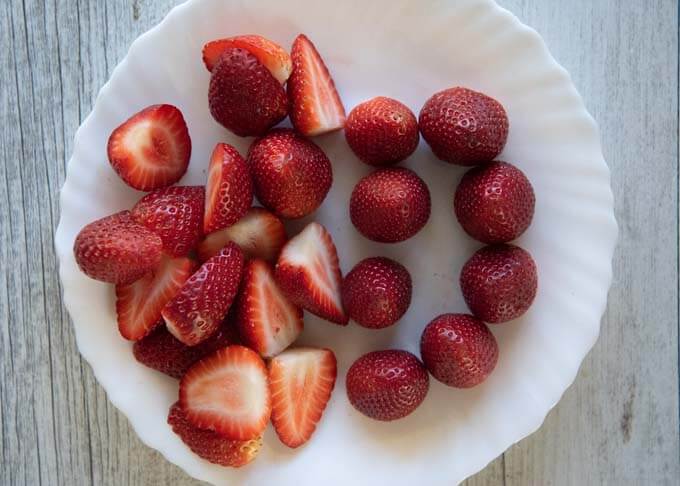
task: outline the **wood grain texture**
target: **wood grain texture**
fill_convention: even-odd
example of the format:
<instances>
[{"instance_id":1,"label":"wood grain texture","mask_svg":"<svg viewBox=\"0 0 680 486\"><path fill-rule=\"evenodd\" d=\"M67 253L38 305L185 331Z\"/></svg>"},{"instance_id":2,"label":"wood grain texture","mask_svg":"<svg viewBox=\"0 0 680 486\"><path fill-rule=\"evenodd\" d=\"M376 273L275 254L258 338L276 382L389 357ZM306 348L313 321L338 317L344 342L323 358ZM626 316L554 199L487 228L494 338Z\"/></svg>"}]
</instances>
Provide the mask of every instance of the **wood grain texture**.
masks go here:
<instances>
[{"instance_id":1,"label":"wood grain texture","mask_svg":"<svg viewBox=\"0 0 680 486\"><path fill-rule=\"evenodd\" d=\"M557 60L569 70L590 111L600 124L605 155L610 165L621 237L614 263L615 278L599 342L585 361L577 379L537 433L517 444L466 483L475 486L499 485L676 484L680 475L678 380L678 8L676 0L625 1L603 0L544 1L501 0L501 4L541 33ZM0 173L0 264L4 270L4 291L0 293L0 442L2 446L0 485L98 485L197 484L138 440L125 418L112 407L76 348L73 329L62 304L52 237L59 217L58 190L63 181L75 131L90 110L99 89L137 36L158 22L176 2L172 0L4 0L0 6L0 110L3 124L0 145L4 165Z\"/></svg>"}]
</instances>

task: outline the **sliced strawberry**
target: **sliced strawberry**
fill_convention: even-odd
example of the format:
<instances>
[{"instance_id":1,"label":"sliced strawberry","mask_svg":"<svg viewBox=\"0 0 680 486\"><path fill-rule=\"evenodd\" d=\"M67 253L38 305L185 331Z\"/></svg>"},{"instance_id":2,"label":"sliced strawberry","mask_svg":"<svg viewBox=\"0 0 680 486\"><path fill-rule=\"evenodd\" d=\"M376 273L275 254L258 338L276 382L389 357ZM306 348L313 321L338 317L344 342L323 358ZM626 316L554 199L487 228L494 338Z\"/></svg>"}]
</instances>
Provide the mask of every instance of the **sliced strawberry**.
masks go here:
<instances>
[{"instance_id":1,"label":"sliced strawberry","mask_svg":"<svg viewBox=\"0 0 680 486\"><path fill-rule=\"evenodd\" d=\"M191 141L186 123L180 110L173 105L164 104L149 106L131 117L112 132L107 145L108 158L113 168L124 181L133 188L144 191L149 191L172 185L180 179L187 170L191 153Z\"/></svg>"},{"instance_id":2,"label":"sliced strawberry","mask_svg":"<svg viewBox=\"0 0 680 486\"><path fill-rule=\"evenodd\" d=\"M272 357L284 350L299 336L303 329L303 311L291 303L283 294L274 280L274 273L271 267L263 260L255 259L246 263L237 310L237 322L243 343L264 357Z\"/></svg>"},{"instance_id":3,"label":"sliced strawberry","mask_svg":"<svg viewBox=\"0 0 680 486\"><path fill-rule=\"evenodd\" d=\"M202 51L203 61L208 71L212 71L220 56L225 49L234 47L248 50L252 54L263 64L280 83L284 84L292 72L292 62L288 53L279 45L270 40L258 35L244 35L233 37L220 39L211 41L205 44Z\"/></svg>"},{"instance_id":4,"label":"sliced strawberry","mask_svg":"<svg viewBox=\"0 0 680 486\"><path fill-rule=\"evenodd\" d=\"M210 161L205 195L206 195L203 229L206 234L225 228L234 224L244 215L251 206L253 197L253 186L248 167L244 159L233 146L225 143L218 143L213 150Z\"/></svg>"},{"instance_id":5,"label":"sliced strawberry","mask_svg":"<svg viewBox=\"0 0 680 486\"><path fill-rule=\"evenodd\" d=\"M312 42L305 35L301 34L295 39L292 47L291 54L293 69L287 84L288 94L291 104L289 116L295 128L303 135L312 136L321 134L342 128L346 119L344 107L336 89L334 82L324 62Z\"/></svg>"},{"instance_id":6,"label":"sliced strawberry","mask_svg":"<svg viewBox=\"0 0 680 486\"><path fill-rule=\"evenodd\" d=\"M243 253L235 243L229 243L216 255L205 262L184 284L174 298L167 303L161 313L170 332L178 339L186 345L193 346L203 341L213 334L227 314L237 292L240 282L244 260Z\"/></svg>"},{"instance_id":7,"label":"sliced strawberry","mask_svg":"<svg viewBox=\"0 0 680 486\"><path fill-rule=\"evenodd\" d=\"M195 267L194 261L189 258L173 258L164 255L158 267L140 279L130 284L116 286L116 308L119 331L124 338L130 340L139 340L151 332L161 321L161 312L165 305L172 299L192 273Z\"/></svg>"},{"instance_id":8,"label":"sliced strawberry","mask_svg":"<svg viewBox=\"0 0 680 486\"><path fill-rule=\"evenodd\" d=\"M273 358L269 367L269 379L272 402L272 422L277 434L282 442L289 447L296 448L308 441L314 432L330 398L337 377L337 363L334 353L328 349L303 347L288 350Z\"/></svg>"},{"instance_id":9,"label":"sliced strawberry","mask_svg":"<svg viewBox=\"0 0 680 486\"><path fill-rule=\"evenodd\" d=\"M341 275L336 248L328 231L320 224L313 222L306 226L304 230L289 241L282 250L276 266L276 279L279 286L293 303L322 318L341 325L347 325L348 317L343 308L341 297Z\"/></svg>"},{"instance_id":10,"label":"sliced strawberry","mask_svg":"<svg viewBox=\"0 0 680 486\"><path fill-rule=\"evenodd\" d=\"M217 330L208 339L195 346L187 346L174 337L163 324L162 320L158 321L161 325L147 336L133 344L133 353L137 361L153 369L175 378L180 379L193 364L215 351L228 345L238 343L238 332L235 326L228 317Z\"/></svg>"},{"instance_id":11,"label":"sliced strawberry","mask_svg":"<svg viewBox=\"0 0 680 486\"><path fill-rule=\"evenodd\" d=\"M202 235L205 189L201 186L174 186L160 189L148 194L138 201L131 211L133 219L158 235L162 239L164 251L170 255L176 257L186 256L197 244Z\"/></svg>"},{"instance_id":12,"label":"sliced strawberry","mask_svg":"<svg viewBox=\"0 0 680 486\"><path fill-rule=\"evenodd\" d=\"M230 227L209 234L198 246L197 250L200 260L204 261L219 252L225 245L231 241L235 242L243 251L247 258L259 258L274 263L287 239L286 230L281 220L264 208L252 207L240 220Z\"/></svg>"},{"instance_id":13,"label":"sliced strawberry","mask_svg":"<svg viewBox=\"0 0 680 486\"><path fill-rule=\"evenodd\" d=\"M214 431L231 440L249 440L260 436L269 421L271 410L271 400L266 366L258 354L248 348L238 345L232 345L221 349L198 362L189 369L180 382L180 404L189 422L199 428Z\"/></svg>"},{"instance_id":14,"label":"sliced strawberry","mask_svg":"<svg viewBox=\"0 0 680 486\"><path fill-rule=\"evenodd\" d=\"M241 467L252 461L262 448L262 438L260 437L244 441L227 439L215 432L197 428L188 421L179 403L177 401L170 409L167 421L173 430L188 447L196 454L207 461L227 467Z\"/></svg>"}]
</instances>

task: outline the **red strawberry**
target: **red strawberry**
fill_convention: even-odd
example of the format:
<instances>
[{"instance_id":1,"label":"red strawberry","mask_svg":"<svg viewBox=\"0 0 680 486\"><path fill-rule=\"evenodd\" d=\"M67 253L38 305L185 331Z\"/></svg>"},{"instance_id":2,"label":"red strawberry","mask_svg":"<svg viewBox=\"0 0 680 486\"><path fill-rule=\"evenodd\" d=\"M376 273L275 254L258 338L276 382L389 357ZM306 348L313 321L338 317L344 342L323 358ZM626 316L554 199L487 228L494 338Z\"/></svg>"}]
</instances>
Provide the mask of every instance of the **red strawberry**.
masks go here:
<instances>
[{"instance_id":1,"label":"red strawberry","mask_svg":"<svg viewBox=\"0 0 680 486\"><path fill-rule=\"evenodd\" d=\"M237 320L240 334L244 344L257 352L264 357L273 357L288 347L299 335L303 329L303 311L288 301L282 293L274 279L274 273L271 267L263 260L255 259L248 262L245 267L237 309Z\"/></svg>"},{"instance_id":2,"label":"red strawberry","mask_svg":"<svg viewBox=\"0 0 680 486\"><path fill-rule=\"evenodd\" d=\"M198 249L199 258L204 261L214 255L232 240L243 250L246 258L259 258L274 264L281 249L287 240L286 230L281 220L265 209L258 207L252 207L238 222L227 228L211 233L199 244Z\"/></svg>"},{"instance_id":3,"label":"red strawberry","mask_svg":"<svg viewBox=\"0 0 680 486\"><path fill-rule=\"evenodd\" d=\"M346 381L346 386L348 397L352 405L360 412L370 418L383 421L390 421L402 418L413 412L422 402L426 397L429 387L429 379L426 369L417 357L407 351L397 350L385 350L367 353L355 361L347 372Z\"/></svg>"},{"instance_id":4,"label":"red strawberry","mask_svg":"<svg viewBox=\"0 0 680 486\"><path fill-rule=\"evenodd\" d=\"M142 277L159 263L161 257L162 243L160 238L145 227L133 221L129 211L122 211L87 224L78 234L74 243L74 255L77 263L81 270L91 278L102 281L117 284L130 283Z\"/></svg>"},{"instance_id":5,"label":"red strawberry","mask_svg":"<svg viewBox=\"0 0 680 486\"><path fill-rule=\"evenodd\" d=\"M404 266L391 259L382 257L366 258L360 262L345 276L342 286L343 302L349 317L364 327L376 329L382 328L392 325L402 317L411 303L412 285L410 274Z\"/></svg>"},{"instance_id":6,"label":"red strawberry","mask_svg":"<svg viewBox=\"0 0 680 486\"><path fill-rule=\"evenodd\" d=\"M392 165L405 159L416 150L419 140L418 126L416 117L408 107L396 100L385 97L376 97L355 107L350 113L345 126L345 136L348 144L357 157L367 164L377 166Z\"/></svg>"},{"instance_id":7,"label":"red strawberry","mask_svg":"<svg viewBox=\"0 0 680 486\"><path fill-rule=\"evenodd\" d=\"M148 334L161 323L161 312L164 307L176 294L195 269L194 261L189 258L171 258L167 256L163 256L160 263L156 268L140 279L130 284L122 284L116 285L116 308L118 325L120 333L126 340L139 340Z\"/></svg>"},{"instance_id":8,"label":"red strawberry","mask_svg":"<svg viewBox=\"0 0 680 486\"><path fill-rule=\"evenodd\" d=\"M257 58L271 73L281 84L285 83L289 76L292 70L292 62L288 53L279 45L270 40L258 35L243 35L239 36L210 41L204 45L202 53L204 62L208 71L212 71L219 58L226 48L241 48L247 50Z\"/></svg>"},{"instance_id":9,"label":"red strawberry","mask_svg":"<svg viewBox=\"0 0 680 486\"><path fill-rule=\"evenodd\" d=\"M421 134L438 158L449 163L468 166L475 165L493 160L503 149L507 140L509 124L507 115L502 105L494 99L484 94L461 87L454 87L434 94L424 105L419 116L419 125Z\"/></svg>"},{"instance_id":10,"label":"red strawberry","mask_svg":"<svg viewBox=\"0 0 680 486\"><path fill-rule=\"evenodd\" d=\"M498 355L498 346L494 336L483 322L470 315L464 314L445 314L436 318L426 326L422 334L420 346L422 359L425 365L434 378L449 386L460 388L467 388L475 386L483 382L496 366Z\"/></svg>"},{"instance_id":11,"label":"red strawberry","mask_svg":"<svg viewBox=\"0 0 680 486\"><path fill-rule=\"evenodd\" d=\"M209 462L229 467L241 467L252 461L258 454L262 446L262 436L243 441L227 439L216 432L200 429L194 426L187 420L186 415L177 401L170 409L167 422L186 445L196 454Z\"/></svg>"},{"instance_id":12,"label":"red strawberry","mask_svg":"<svg viewBox=\"0 0 680 486\"><path fill-rule=\"evenodd\" d=\"M328 231L320 224L313 222L304 227L303 231L289 241L282 250L277 263L275 274L279 286L293 303L322 318L341 325L346 325L349 319L343 308L341 297L341 284L342 278L336 248Z\"/></svg>"},{"instance_id":13,"label":"red strawberry","mask_svg":"<svg viewBox=\"0 0 680 486\"><path fill-rule=\"evenodd\" d=\"M166 253L175 257L185 256L196 246L202 235L202 224L204 207L205 192L203 186L174 186L160 189L148 194L138 201L131 211L132 218L158 235L163 243L163 248Z\"/></svg>"},{"instance_id":14,"label":"red strawberry","mask_svg":"<svg viewBox=\"0 0 680 486\"><path fill-rule=\"evenodd\" d=\"M464 175L455 193L454 206L456 217L465 231L474 238L488 244L509 242L520 236L529 226L534 215L535 198L532 186L522 171L510 164L503 162L493 162L472 169Z\"/></svg>"},{"instance_id":15,"label":"red strawberry","mask_svg":"<svg viewBox=\"0 0 680 486\"><path fill-rule=\"evenodd\" d=\"M253 136L262 135L286 117L288 100L285 91L279 82L255 56L246 50L239 48L226 48L219 58L212 71L208 96L210 111L215 120L238 136Z\"/></svg>"},{"instance_id":16,"label":"red strawberry","mask_svg":"<svg viewBox=\"0 0 680 486\"><path fill-rule=\"evenodd\" d=\"M175 338L164 325L161 325L146 337L134 343L133 348L133 353L138 362L172 377L180 379L193 364L216 350L238 342L237 330L227 318L216 332L204 341L196 346L187 346ZM158 324L163 324L161 319Z\"/></svg>"},{"instance_id":17,"label":"red strawberry","mask_svg":"<svg viewBox=\"0 0 680 486\"><path fill-rule=\"evenodd\" d=\"M253 194L252 182L246 162L233 146L223 143L218 143L211 156L206 191L205 212L203 229L206 234L225 228L234 224L245 214L252 204Z\"/></svg>"},{"instance_id":18,"label":"red strawberry","mask_svg":"<svg viewBox=\"0 0 680 486\"><path fill-rule=\"evenodd\" d=\"M525 313L531 305L535 297L537 289L537 271L536 266L530 254L520 247L505 244L480 248L463 266L460 276L460 283L463 296L472 313L480 320L491 323L502 323L519 317Z\"/></svg>"},{"instance_id":19,"label":"red strawberry","mask_svg":"<svg viewBox=\"0 0 680 486\"><path fill-rule=\"evenodd\" d=\"M403 241L415 235L428 221L431 208L430 194L426 184L415 172L405 168L388 168L375 171L359 181L352 192L350 203L350 219L361 234L375 242L392 243Z\"/></svg>"},{"instance_id":20,"label":"red strawberry","mask_svg":"<svg viewBox=\"0 0 680 486\"><path fill-rule=\"evenodd\" d=\"M216 255L205 262L184 284L177 294L162 310L162 315L170 332L186 345L193 346L207 339L217 328L226 315L236 295L240 282L244 260L243 253L235 243L229 243Z\"/></svg>"},{"instance_id":21,"label":"red strawberry","mask_svg":"<svg viewBox=\"0 0 680 486\"><path fill-rule=\"evenodd\" d=\"M291 121L298 132L307 136L318 135L342 128L345 122L345 111L332 78L324 62L312 42L305 35L301 34L294 41L291 51L293 69L287 84L289 98L291 103L290 112Z\"/></svg>"},{"instance_id":22,"label":"red strawberry","mask_svg":"<svg viewBox=\"0 0 680 486\"><path fill-rule=\"evenodd\" d=\"M308 215L317 209L325 198L331 186L333 178L330 161L322 150L311 141L289 129L277 129L255 142L249 150L248 160L255 187L255 193L259 201L278 216L285 218L298 218Z\"/></svg>"},{"instance_id":23,"label":"red strawberry","mask_svg":"<svg viewBox=\"0 0 680 486\"><path fill-rule=\"evenodd\" d=\"M191 141L186 123L180 110L171 104L149 106L131 117L111 133L107 146L108 158L113 168L128 186L143 191L149 191L172 185L180 179L187 170L191 153Z\"/></svg>"},{"instance_id":24,"label":"red strawberry","mask_svg":"<svg viewBox=\"0 0 680 486\"><path fill-rule=\"evenodd\" d=\"M337 364L335 356L331 350L306 347L288 349L271 360L269 367L269 380L272 399L272 422L277 434L282 442L289 447L296 448L308 441L315 430L329 400L335 384L337 373Z\"/></svg>"},{"instance_id":25,"label":"red strawberry","mask_svg":"<svg viewBox=\"0 0 680 486\"><path fill-rule=\"evenodd\" d=\"M221 349L194 364L181 379L179 393L181 406L189 422L196 427L217 432L227 438L235 440L247 440L259 437L269 421L271 410L271 400L265 363L254 351L239 345L232 345Z\"/></svg>"}]
</instances>

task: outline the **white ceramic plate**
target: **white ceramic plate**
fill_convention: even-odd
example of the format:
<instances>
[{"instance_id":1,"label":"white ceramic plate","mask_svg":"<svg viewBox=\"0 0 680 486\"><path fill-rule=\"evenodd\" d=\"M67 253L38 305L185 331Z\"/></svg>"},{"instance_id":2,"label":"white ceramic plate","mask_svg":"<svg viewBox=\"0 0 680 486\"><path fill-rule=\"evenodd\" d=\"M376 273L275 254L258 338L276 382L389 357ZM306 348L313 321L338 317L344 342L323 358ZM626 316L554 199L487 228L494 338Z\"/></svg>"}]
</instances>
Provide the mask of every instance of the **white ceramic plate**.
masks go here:
<instances>
[{"instance_id":1,"label":"white ceramic plate","mask_svg":"<svg viewBox=\"0 0 680 486\"><path fill-rule=\"evenodd\" d=\"M141 439L192 476L217 484L319 484L375 484L412 485L425 480L432 485L453 485L482 468L512 444L536 430L575 377L580 364L597 337L611 279L611 261L617 234L608 169L602 155L597 129L565 71L553 60L540 36L490 0L400 1L194 0L173 9L160 24L136 40L99 95L92 112L78 131L61 198L62 214L56 237L65 302L74 322L78 346L111 400L128 418ZM355 358L370 350L397 347L417 353L421 329L439 313L467 311L456 280L462 265L479 245L464 234L452 214L452 194L464 170L435 160L422 140L418 150L405 164L423 176L433 195L433 212L428 225L415 238L397 245L379 245L360 237L348 220L348 198L355 183L370 170L348 151L342 132L315 139L332 159L335 182L326 200L313 217L324 224L334 236L344 273L363 257L382 254L403 262L411 271L414 284L413 304L399 325L380 331L336 326L307 315L301 342L333 347L339 360L339 379L319 429L307 445L295 451L282 447L269 427L263 451L254 463L237 471L212 465L191 453L166 425L167 409L177 398L177 382L136 363L129 344L117 334L112 287L89 279L79 272L71 250L76 233L89 221L131 206L141 195L123 184L107 163L105 144L112 129L133 113L152 103L175 103L185 115L193 142L191 165L181 184L205 184L208 157L216 141L231 142L244 154L251 140L233 136L212 120L206 99L209 75L201 63L201 46L213 38L256 32L288 46L298 32L305 32L316 44L330 68L348 111L360 101L378 95L392 96L406 103L416 113L433 92L459 84L485 92L501 101L510 115L510 136L501 158L519 166L534 184L537 201L534 223L518 243L533 254L539 269L539 293L530 311L518 321L492 328L500 344L500 359L494 373L483 385L468 391L450 389L433 380L426 402L411 416L393 423L373 422L354 411L345 396L344 374ZM294 232L307 221L289 225Z\"/></svg>"}]
</instances>

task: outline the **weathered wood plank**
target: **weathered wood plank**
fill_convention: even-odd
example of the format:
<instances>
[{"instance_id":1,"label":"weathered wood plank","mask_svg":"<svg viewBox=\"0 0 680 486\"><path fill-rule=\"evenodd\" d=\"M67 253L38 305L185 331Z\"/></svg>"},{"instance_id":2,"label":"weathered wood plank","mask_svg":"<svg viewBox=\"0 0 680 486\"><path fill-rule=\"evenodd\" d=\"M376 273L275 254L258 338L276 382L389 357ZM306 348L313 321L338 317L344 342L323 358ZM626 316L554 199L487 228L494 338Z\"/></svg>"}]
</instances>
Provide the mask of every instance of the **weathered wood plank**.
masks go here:
<instances>
[{"instance_id":1,"label":"weathered wood plank","mask_svg":"<svg viewBox=\"0 0 680 486\"><path fill-rule=\"evenodd\" d=\"M648 2L587 1L559 2L500 1L543 35L556 57L570 71L589 108L600 123L607 158L613 170L613 182L622 237L615 263L616 278L599 342L586 361L575 383L538 432L514 447L469 481L469 485L526 484L670 484L680 475L678 459L677 290L678 159L677 4L671 0ZM175 2L171 0L10 0L0 5L0 114L4 123L0 144L4 165L0 175L0 264L4 271L4 292L0 293L0 442L2 446L1 484L196 484L154 451L141 444L123 416L111 406L77 351L72 328L61 302L52 239L58 216L58 189L62 183L75 129L89 112L98 91L135 38L159 21Z\"/></svg>"}]
</instances>

